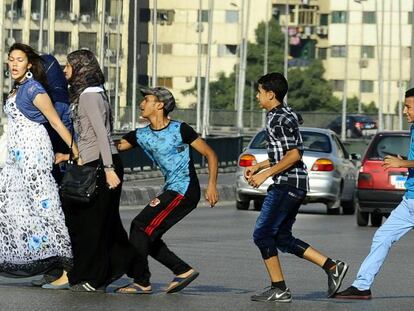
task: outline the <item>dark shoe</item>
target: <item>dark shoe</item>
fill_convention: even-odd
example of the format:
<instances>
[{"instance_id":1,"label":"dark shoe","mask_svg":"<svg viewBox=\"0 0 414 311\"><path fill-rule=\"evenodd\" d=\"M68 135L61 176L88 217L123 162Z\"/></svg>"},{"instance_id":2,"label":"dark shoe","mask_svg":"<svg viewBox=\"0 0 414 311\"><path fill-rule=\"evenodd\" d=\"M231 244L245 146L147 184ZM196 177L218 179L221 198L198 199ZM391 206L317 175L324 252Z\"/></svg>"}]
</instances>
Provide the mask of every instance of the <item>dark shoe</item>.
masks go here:
<instances>
[{"instance_id":1,"label":"dark shoe","mask_svg":"<svg viewBox=\"0 0 414 311\"><path fill-rule=\"evenodd\" d=\"M31 281L31 285L33 286L40 287L48 283L51 283L58 279L60 277L52 276L54 275L50 275L44 274L41 279L33 280Z\"/></svg>"},{"instance_id":2,"label":"dark shoe","mask_svg":"<svg viewBox=\"0 0 414 311\"><path fill-rule=\"evenodd\" d=\"M291 302L292 298L289 288L286 288L286 290L282 290L278 288L272 288L272 287L262 292L262 293L251 296L251 300L253 301L270 302Z\"/></svg>"},{"instance_id":3,"label":"dark shoe","mask_svg":"<svg viewBox=\"0 0 414 311\"><path fill-rule=\"evenodd\" d=\"M186 277L176 277L170 282L175 284L171 286L166 289L166 293L171 294L171 293L175 293L182 290L183 289L187 286L199 276L199 272L198 272L194 270L191 274Z\"/></svg>"},{"instance_id":4,"label":"dark shoe","mask_svg":"<svg viewBox=\"0 0 414 311\"><path fill-rule=\"evenodd\" d=\"M47 283L43 285L42 286L43 289L58 290L64 290L69 289L69 283L65 283L60 285L55 285L51 283Z\"/></svg>"},{"instance_id":5,"label":"dark shoe","mask_svg":"<svg viewBox=\"0 0 414 311\"><path fill-rule=\"evenodd\" d=\"M333 297L340 287L345 276L348 270L348 264L342 261L337 260L333 260L335 263L335 267L332 269L326 272L328 276L328 290L327 294L328 298L329 298Z\"/></svg>"},{"instance_id":6,"label":"dark shoe","mask_svg":"<svg viewBox=\"0 0 414 311\"><path fill-rule=\"evenodd\" d=\"M87 282L82 282L77 284L69 286L69 288L70 290L76 292L92 292L103 291L94 287Z\"/></svg>"},{"instance_id":7,"label":"dark shoe","mask_svg":"<svg viewBox=\"0 0 414 311\"><path fill-rule=\"evenodd\" d=\"M367 300L372 298L370 289L366 290L360 290L353 286L350 286L345 290L341 292L339 292L334 296L335 298L344 299L362 299Z\"/></svg>"}]
</instances>

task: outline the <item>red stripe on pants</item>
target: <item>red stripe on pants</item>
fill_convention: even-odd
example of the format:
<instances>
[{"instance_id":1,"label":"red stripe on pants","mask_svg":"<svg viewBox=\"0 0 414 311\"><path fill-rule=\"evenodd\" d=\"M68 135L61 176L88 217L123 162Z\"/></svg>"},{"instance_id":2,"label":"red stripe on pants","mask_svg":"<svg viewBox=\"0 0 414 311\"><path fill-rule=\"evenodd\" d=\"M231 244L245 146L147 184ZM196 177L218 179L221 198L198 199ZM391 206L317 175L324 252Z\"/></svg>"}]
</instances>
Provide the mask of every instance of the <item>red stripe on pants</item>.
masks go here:
<instances>
[{"instance_id":1,"label":"red stripe on pants","mask_svg":"<svg viewBox=\"0 0 414 311\"><path fill-rule=\"evenodd\" d=\"M170 203L166 208L166 209L161 212L158 216L154 218L150 224L145 228L145 233L150 237L153 232L161 223L174 209L182 200L185 197L179 194L170 202Z\"/></svg>"}]
</instances>

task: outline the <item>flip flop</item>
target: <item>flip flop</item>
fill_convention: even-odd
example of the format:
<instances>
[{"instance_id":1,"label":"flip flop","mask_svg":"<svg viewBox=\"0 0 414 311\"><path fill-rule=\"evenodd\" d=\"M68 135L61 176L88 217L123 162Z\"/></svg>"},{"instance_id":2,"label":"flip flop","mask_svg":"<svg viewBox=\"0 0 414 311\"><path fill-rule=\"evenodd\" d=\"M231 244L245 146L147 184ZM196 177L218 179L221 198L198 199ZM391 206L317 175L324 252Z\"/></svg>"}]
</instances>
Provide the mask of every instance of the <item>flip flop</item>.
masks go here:
<instances>
[{"instance_id":1,"label":"flip flop","mask_svg":"<svg viewBox=\"0 0 414 311\"><path fill-rule=\"evenodd\" d=\"M168 288L166 291L167 294L174 293L180 291L190 284L193 281L199 276L199 272L195 271L194 270L191 274L186 277L175 277L172 281L171 283L175 283L176 282L177 284Z\"/></svg>"},{"instance_id":2,"label":"flip flop","mask_svg":"<svg viewBox=\"0 0 414 311\"><path fill-rule=\"evenodd\" d=\"M152 294L152 290L144 290L139 286L138 286L133 283L129 283L131 284L128 284L115 290L115 293L124 294ZM119 291L122 289L129 289L129 291Z\"/></svg>"}]
</instances>

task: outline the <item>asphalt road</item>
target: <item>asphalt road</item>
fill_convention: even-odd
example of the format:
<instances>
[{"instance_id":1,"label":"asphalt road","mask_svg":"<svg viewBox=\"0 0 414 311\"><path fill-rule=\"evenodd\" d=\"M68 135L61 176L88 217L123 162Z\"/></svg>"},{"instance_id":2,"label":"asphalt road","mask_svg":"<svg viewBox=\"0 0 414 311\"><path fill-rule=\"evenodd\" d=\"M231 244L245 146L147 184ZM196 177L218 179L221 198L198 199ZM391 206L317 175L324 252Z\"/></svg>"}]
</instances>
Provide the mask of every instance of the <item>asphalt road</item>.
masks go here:
<instances>
[{"instance_id":1,"label":"asphalt road","mask_svg":"<svg viewBox=\"0 0 414 311\"><path fill-rule=\"evenodd\" d=\"M412 285L413 275L413 250L414 236L410 233L395 245L372 289L374 298L370 301L343 301L325 298L327 283L326 275L320 268L290 254L281 254L281 260L287 284L292 290L293 302L289 304L282 304L251 302L250 297L255 291L267 286L269 282L258 251L251 240L252 231L257 215L255 211L236 211L233 202L221 202L215 210L202 205L165 235L165 240L176 253L200 271L200 277L181 293L166 295L162 289L173 279L171 273L154 261L150 262L152 273L152 284L155 291L153 295L142 296L98 293L73 293L69 291L51 291L31 287L28 279L10 279L0 278L0 311L19 310L64 310L150 310L155 311L170 310L308 310L413 310L414 289ZM350 264L350 270L342 287L348 286L355 275L361 261L367 253L375 228L368 227L362 228L357 227L354 216L327 216L322 206L313 205L307 207L307 212L299 214L294 229L296 236L306 241L330 257L343 259ZM128 229L131 220L140 209L129 208L122 211L123 221ZM125 277L118 284L129 281Z\"/></svg>"}]
</instances>

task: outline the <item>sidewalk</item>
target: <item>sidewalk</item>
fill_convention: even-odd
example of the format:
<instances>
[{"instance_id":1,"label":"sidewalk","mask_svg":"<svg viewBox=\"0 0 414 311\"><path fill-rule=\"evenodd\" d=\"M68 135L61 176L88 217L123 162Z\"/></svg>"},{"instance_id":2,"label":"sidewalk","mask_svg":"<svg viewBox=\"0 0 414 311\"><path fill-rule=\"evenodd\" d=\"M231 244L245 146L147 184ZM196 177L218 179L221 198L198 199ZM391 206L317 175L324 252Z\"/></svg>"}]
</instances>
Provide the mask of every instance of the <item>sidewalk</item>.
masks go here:
<instances>
[{"instance_id":1,"label":"sidewalk","mask_svg":"<svg viewBox=\"0 0 414 311\"><path fill-rule=\"evenodd\" d=\"M155 196L161 192L163 183L161 180L159 186L142 186L142 179L155 178L161 178L162 176L161 172L157 170L158 171L127 172L124 176L124 182L121 197L121 206L140 205L147 205ZM231 201L235 200L235 184L218 184L217 187L219 194L220 201ZM229 173L235 171L237 167L228 167L224 168L219 168L219 173ZM198 175L208 173L208 168L200 168L196 170ZM200 184L203 197L207 184ZM137 181L141 181L138 185Z\"/></svg>"}]
</instances>

